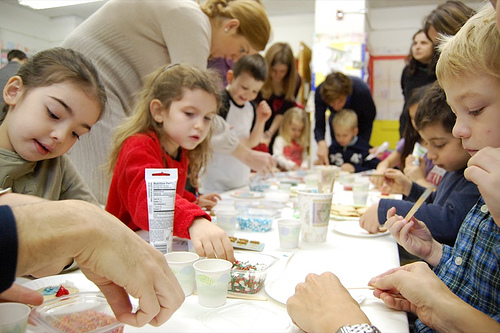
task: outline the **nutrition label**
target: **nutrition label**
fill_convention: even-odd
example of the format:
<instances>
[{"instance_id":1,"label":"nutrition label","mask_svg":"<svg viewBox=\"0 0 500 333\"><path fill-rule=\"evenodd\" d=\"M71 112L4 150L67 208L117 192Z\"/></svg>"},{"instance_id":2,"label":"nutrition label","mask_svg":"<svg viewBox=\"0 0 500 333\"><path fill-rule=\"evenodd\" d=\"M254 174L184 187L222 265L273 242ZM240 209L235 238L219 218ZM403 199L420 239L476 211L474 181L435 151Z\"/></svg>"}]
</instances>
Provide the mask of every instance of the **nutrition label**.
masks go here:
<instances>
[{"instance_id":1,"label":"nutrition label","mask_svg":"<svg viewBox=\"0 0 500 333\"><path fill-rule=\"evenodd\" d=\"M173 222L175 203L177 179L178 178L177 169L145 169L145 175L147 190L149 228L149 239L151 244L163 253L172 252L173 227Z\"/></svg>"}]
</instances>

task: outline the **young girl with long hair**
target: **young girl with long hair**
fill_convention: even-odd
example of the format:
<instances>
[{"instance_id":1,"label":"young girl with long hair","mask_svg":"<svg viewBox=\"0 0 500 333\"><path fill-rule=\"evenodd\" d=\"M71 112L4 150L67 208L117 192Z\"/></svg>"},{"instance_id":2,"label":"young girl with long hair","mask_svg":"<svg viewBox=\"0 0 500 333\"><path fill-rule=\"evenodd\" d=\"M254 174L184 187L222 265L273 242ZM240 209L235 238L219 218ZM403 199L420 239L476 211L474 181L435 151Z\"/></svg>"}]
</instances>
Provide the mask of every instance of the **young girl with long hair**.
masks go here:
<instances>
[{"instance_id":1,"label":"young girl with long hair","mask_svg":"<svg viewBox=\"0 0 500 333\"><path fill-rule=\"evenodd\" d=\"M145 173L145 168L178 168L178 174L174 219L174 237L191 238L195 251L201 256L216 257L234 260L233 249L228 237L223 230L211 223L209 215L196 204L196 197L184 189L188 176L193 186L197 188L198 174L202 166L206 164L211 154L210 150L211 122L217 111L220 104L219 84L213 72L200 70L192 66L181 64L177 64L161 68L149 75L139 95L132 115L115 130L109 164L109 172L113 173L106 210L117 217L133 230L149 230ZM216 194L211 194L208 199L215 201Z\"/></svg>"},{"instance_id":2,"label":"young girl with long hair","mask_svg":"<svg viewBox=\"0 0 500 333\"><path fill-rule=\"evenodd\" d=\"M305 169L308 167L308 152L310 137L310 125L308 113L299 107L293 107L285 112L280 128L279 133L274 142L273 149L273 156L277 161L279 168L286 171L292 170Z\"/></svg>"},{"instance_id":3,"label":"young girl with long hair","mask_svg":"<svg viewBox=\"0 0 500 333\"><path fill-rule=\"evenodd\" d=\"M295 59L292 49L289 44L280 42L272 45L265 54L265 58L269 66L269 75L261 90L260 95L257 101L266 100L273 112L270 118L266 123L265 127L264 142L272 153L273 143L281 124L285 112L296 105L296 99L300 85L300 77L297 72ZM261 147L260 150L266 150Z\"/></svg>"},{"instance_id":4,"label":"young girl with long hair","mask_svg":"<svg viewBox=\"0 0 500 333\"><path fill-rule=\"evenodd\" d=\"M97 201L65 153L84 135L88 133L100 117L106 103L105 91L93 64L78 52L63 48L52 48L38 53L31 57L7 83L3 91L5 103L4 108L5 113L0 121L0 175L3 188L11 188L13 192L32 195L52 200L78 199L97 204Z\"/></svg>"}]
</instances>

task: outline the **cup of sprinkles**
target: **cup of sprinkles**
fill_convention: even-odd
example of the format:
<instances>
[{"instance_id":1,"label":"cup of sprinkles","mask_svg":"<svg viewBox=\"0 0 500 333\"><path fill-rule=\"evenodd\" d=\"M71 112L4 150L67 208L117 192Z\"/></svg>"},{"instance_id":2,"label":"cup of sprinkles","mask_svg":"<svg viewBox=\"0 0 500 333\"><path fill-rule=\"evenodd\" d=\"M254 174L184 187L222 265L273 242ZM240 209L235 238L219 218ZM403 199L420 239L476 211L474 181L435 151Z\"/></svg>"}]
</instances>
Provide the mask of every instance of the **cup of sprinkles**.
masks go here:
<instances>
[{"instance_id":1,"label":"cup of sprinkles","mask_svg":"<svg viewBox=\"0 0 500 333\"><path fill-rule=\"evenodd\" d=\"M263 288L265 280L268 274L269 270L277 260L276 257L266 254L251 252L235 252L236 261L231 270L231 276L228 291L237 293L250 294L254 294L258 292Z\"/></svg>"},{"instance_id":2,"label":"cup of sprinkles","mask_svg":"<svg viewBox=\"0 0 500 333\"><path fill-rule=\"evenodd\" d=\"M70 333L85 332L114 333L123 333L124 325L115 318L111 309L105 297L99 292L82 292L76 294L67 296L44 302L43 304L32 309L30 316L31 322L41 330L49 332L66 332Z\"/></svg>"}]
</instances>

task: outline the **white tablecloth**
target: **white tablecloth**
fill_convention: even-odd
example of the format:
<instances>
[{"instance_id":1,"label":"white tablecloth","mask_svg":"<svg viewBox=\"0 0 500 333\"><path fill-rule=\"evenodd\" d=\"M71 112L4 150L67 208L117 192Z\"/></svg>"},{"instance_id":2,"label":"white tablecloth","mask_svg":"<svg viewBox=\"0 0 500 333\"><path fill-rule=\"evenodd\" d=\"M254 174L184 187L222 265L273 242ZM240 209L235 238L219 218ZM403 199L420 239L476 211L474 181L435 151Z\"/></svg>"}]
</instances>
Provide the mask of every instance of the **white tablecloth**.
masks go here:
<instances>
[{"instance_id":1,"label":"white tablecloth","mask_svg":"<svg viewBox=\"0 0 500 333\"><path fill-rule=\"evenodd\" d=\"M261 233L237 230L234 236L253 240L257 240L265 243L264 253L274 255L278 260L269 272L265 287L257 295L267 298L267 301L259 301L228 299L224 306L217 308L209 308L199 305L197 295L188 296L179 310L165 323L160 327L146 326L141 328L126 326L124 332L297 332L301 331L291 321L283 303L293 292L295 284L304 280L308 273L334 272L348 289L366 286L370 278L399 265L399 260L396 241L389 235L375 237L351 236L334 231L336 227L357 221L340 221L330 220L327 242L314 244L300 241L298 250L288 251L280 249L277 224L274 220L271 232ZM408 321L405 313L392 310L372 295L372 291L365 289L352 289L351 292L355 298L362 300L361 307L373 324L383 332L408 332ZM335 184L333 203L352 203L352 193L343 190L341 184ZM223 194L223 200L219 202L218 207L233 206L232 192ZM282 212L282 216L291 216L293 212L292 205L293 197ZM66 276L80 279L85 279L82 273L78 271ZM377 200L377 193L371 191L369 201ZM32 326L29 331L37 331Z\"/></svg>"}]
</instances>

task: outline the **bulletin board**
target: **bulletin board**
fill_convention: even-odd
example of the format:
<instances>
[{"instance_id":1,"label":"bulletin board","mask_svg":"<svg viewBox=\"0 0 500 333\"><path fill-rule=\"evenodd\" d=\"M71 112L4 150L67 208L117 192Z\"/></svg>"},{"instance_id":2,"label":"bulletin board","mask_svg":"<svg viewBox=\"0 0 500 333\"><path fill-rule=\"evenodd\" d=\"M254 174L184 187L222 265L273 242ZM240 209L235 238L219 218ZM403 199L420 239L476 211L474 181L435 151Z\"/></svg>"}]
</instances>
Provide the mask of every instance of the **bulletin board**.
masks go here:
<instances>
[{"instance_id":1,"label":"bulletin board","mask_svg":"<svg viewBox=\"0 0 500 333\"><path fill-rule=\"evenodd\" d=\"M401 86L401 75L405 65L405 55L383 56L375 56L371 55L369 62L370 74L368 82L370 86L375 104L377 108L376 120L399 120L400 115L403 107L404 101Z\"/></svg>"}]
</instances>

